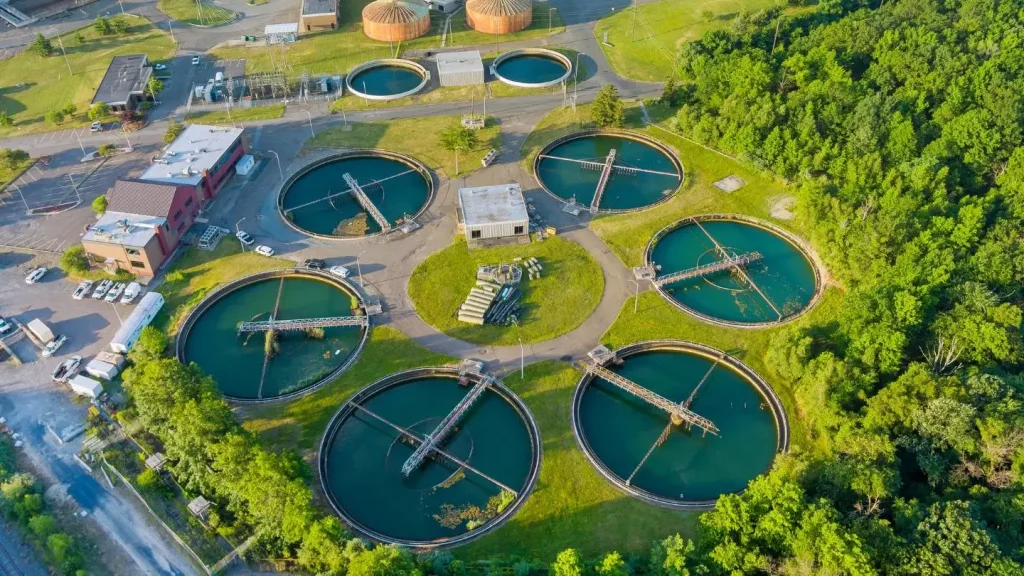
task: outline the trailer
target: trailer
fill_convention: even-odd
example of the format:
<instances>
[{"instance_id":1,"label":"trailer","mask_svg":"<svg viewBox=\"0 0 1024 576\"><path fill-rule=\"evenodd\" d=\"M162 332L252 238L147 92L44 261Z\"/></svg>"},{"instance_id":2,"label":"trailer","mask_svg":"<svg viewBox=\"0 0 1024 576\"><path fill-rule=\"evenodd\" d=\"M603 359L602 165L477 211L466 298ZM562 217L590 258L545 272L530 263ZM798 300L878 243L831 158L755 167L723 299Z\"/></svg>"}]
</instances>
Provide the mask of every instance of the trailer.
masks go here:
<instances>
[{"instance_id":1,"label":"trailer","mask_svg":"<svg viewBox=\"0 0 1024 576\"><path fill-rule=\"evenodd\" d=\"M85 370L89 375L104 380L109 381L116 377L119 372L118 367L110 363L105 362L98 359L94 359L87 364Z\"/></svg>"},{"instance_id":2,"label":"trailer","mask_svg":"<svg viewBox=\"0 0 1024 576\"><path fill-rule=\"evenodd\" d=\"M151 323L164 304L164 299L162 295L156 292L148 292L141 300L130 316L126 319L110 343L110 348L114 353L127 354L138 339L143 329Z\"/></svg>"},{"instance_id":3,"label":"trailer","mask_svg":"<svg viewBox=\"0 0 1024 576\"><path fill-rule=\"evenodd\" d=\"M103 391L103 386L98 380L79 375L72 378L68 382L72 391L80 395L90 397L96 399Z\"/></svg>"},{"instance_id":4,"label":"trailer","mask_svg":"<svg viewBox=\"0 0 1024 576\"><path fill-rule=\"evenodd\" d=\"M33 319L27 323L26 327L31 334L33 336L44 346L48 343L54 340L55 336L51 329L40 319Z\"/></svg>"}]
</instances>

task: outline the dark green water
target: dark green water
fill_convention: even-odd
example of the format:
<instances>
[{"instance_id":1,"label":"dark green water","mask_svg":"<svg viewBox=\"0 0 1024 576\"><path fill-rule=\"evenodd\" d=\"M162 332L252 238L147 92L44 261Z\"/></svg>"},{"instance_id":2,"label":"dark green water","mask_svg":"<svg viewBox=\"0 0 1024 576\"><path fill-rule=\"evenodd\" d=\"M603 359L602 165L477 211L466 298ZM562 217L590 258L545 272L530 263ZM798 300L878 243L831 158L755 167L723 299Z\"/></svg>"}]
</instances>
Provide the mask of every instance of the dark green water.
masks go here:
<instances>
[{"instance_id":1,"label":"dark green water","mask_svg":"<svg viewBox=\"0 0 1024 576\"><path fill-rule=\"evenodd\" d=\"M401 219L418 213L428 199L429 185L422 175L403 162L382 157L368 156L341 159L316 168L297 179L285 193L283 204L286 214L296 226L315 234L342 236L358 236L350 228L339 229L339 225L348 222L365 223L366 235L381 231L376 221L370 218L352 194L346 194L290 211L290 207L301 206L348 189L342 174L349 173L356 179L368 197L393 226ZM377 185L371 183L405 173Z\"/></svg>"},{"instance_id":2,"label":"dark green water","mask_svg":"<svg viewBox=\"0 0 1024 576\"><path fill-rule=\"evenodd\" d=\"M406 479L400 471L413 448L397 441L394 429L357 410L342 423L327 451L327 480L330 491L340 506L351 518L372 530L396 538L423 542L454 537L468 531L464 520L456 527L443 527L434 516L442 512L442 506L487 508L488 500L500 492L498 487L470 472L449 487L439 486L452 476L453 469L429 458ZM446 450L517 491L524 486L530 469L532 451L527 427L513 406L490 389L472 407L446 445ZM414 380L391 387L362 402L363 406L396 424L423 433L429 433L469 390L454 379L435 377Z\"/></svg>"},{"instance_id":3,"label":"dark green water","mask_svg":"<svg viewBox=\"0 0 1024 576\"><path fill-rule=\"evenodd\" d=\"M774 420L769 409L760 407L764 400L747 380L720 364L713 371L694 399L690 409L715 423L722 434L702 436L699 428L674 427L665 443L656 449L632 480L633 486L663 497L693 501L708 500L744 489L749 481L769 469L775 453L777 438ZM620 478L626 479L662 433L670 418L666 413L602 380L594 379L584 394L579 406L582 431L596 456ZM678 351L652 351L629 356L622 366L613 368L615 372L671 400L680 402L686 399L714 362L703 357Z\"/></svg>"},{"instance_id":4,"label":"dark green water","mask_svg":"<svg viewBox=\"0 0 1024 576\"><path fill-rule=\"evenodd\" d=\"M281 279L268 279L244 287L223 297L202 314L189 332L185 347L185 362L195 362L214 379L220 391L230 397L250 399L257 398L264 360L264 333L255 333L246 341L246 335L237 336L237 323L254 319L265 320L273 310ZM263 387L262 398L270 398L299 390L312 384L345 362L357 346L361 337L361 329L356 327L333 327L324 329L324 339L310 339L301 332L279 333L279 353L269 362ZM277 319L294 319L351 315L351 295L331 284L310 278L286 278L284 282Z\"/></svg>"},{"instance_id":5,"label":"dark green water","mask_svg":"<svg viewBox=\"0 0 1024 576\"><path fill-rule=\"evenodd\" d=\"M647 144L623 137L606 135L598 135L579 138L559 145L546 153L550 156L603 163L612 148L617 150L616 165L672 173L678 173L674 164L663 152ZM680 177L646 173L630 174L613 172L601 199L600 210L620 210L640 208L657 202L676 190L680 182ZM601 174L600 170L587 169L575 162L543 158L538 165L537 175L550 191L561 198L567 200L574 196L578 203L589 206L592 200Z\"/></svg>"},{"instance_id":6,"label":"dark green water","mask_svg":"<svg viewBox=\"0 0 1024 576\"><path fill-rule=\"evenodd\" d=\"M389 96L403 93L416 88L423 80L422 76L412 69L400 66L385 65L371 68L358 73L350 80L350 85L362 93L374 96Z\"/></svg>"},{"instance_id":7,"label":"dark green water","mask_svg":"<svg viewBox=\"0 0 1024 576\"><path fill-rule=\"evenodd\" d=\"M557 80L565 74L566 68L562 63L547 56L530 54L526 54L504 59L497 68L498 75L515 82L540 84Z\"/></svg>"},{"instance_id":8,"label":"dark green water","mask_svg":"<svg viewBox=\"0 0 1024 576\"><path fill-rule=\"evenodd\" d=\"M741 254L754 251L762 253L763 261L746 266L745 272L784 316L789 316L804 310L815 294L815 279L812 266L802 252L779 236L756 226L736 222L716 221L701 222L705 230L730 252ZM728 321L752 323L778 320L778 316L764 299L739 274L719 273L712 276L673 283L664 287L667 293L683 305L709 316ZM661 266L661 275L713 262L720 259L711 240L695 225L689 224L670 232L659 240L652 252L652 260Z\"/></svg>"}]
</instances>

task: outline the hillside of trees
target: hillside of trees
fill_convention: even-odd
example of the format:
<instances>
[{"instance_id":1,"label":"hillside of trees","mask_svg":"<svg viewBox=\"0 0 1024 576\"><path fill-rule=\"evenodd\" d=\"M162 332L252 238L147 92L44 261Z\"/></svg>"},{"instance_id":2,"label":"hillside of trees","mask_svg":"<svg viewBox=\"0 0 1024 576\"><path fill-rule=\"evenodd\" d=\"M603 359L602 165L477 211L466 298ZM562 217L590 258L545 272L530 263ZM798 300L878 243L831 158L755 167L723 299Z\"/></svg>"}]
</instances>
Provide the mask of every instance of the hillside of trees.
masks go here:
<instances>
[{"instance_id":1,"label":"hillside of trees","mask_svg":"<svg viewBox=\"0 0 1024 576\"><path fill-rule=\"evenodd\" d=\"M813 449L794 456L768 478L756 481L744 496L724 498L715 513L704 516L695 554L711 573L890 574L1019 574L1024 553L1024 379L1021 374L1024 256L1024 3L1020 0L901 0L867 8L831 1L802 17L785 17L778 9L738 17L730 30L711 32L679 53L679 78L668 85L663 100L678 108L671 127L690 138L737 155L791 183L798 197L798 213L844 295L843 313L832 323L792 329L775 338L765 359L795 388L800 417L811 427Z\"/></svg>"}]
</instances>

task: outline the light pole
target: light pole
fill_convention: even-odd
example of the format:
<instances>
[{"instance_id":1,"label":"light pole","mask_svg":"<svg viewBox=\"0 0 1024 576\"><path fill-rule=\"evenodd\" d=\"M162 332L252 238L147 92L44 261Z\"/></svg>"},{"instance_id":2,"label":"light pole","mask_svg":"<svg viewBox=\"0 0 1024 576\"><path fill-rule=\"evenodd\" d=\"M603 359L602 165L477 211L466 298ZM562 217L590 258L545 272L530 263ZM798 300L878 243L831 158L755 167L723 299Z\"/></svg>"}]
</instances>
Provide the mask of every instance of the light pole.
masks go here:
<instances>
[{"instance_id":1,"label":"light pole","mask_svg":"<svg viewBox=\"0 0 1024 576\"><path fill-rule=\"evenodd\" d=\"M81 202L81 197L79 191L75 182L74 181L71 173L68 173L69 180L70 180L79 202Z\"/></svg>"},{"instance_id":2,"label":"light pole","mask_svg":"<svg viewBox=\"0 0 1024 576\"><path fill-rule=\"evenodd\" d=\"M275 151L271 150L268 149L268 152L274 155L277 160L277 162L279 170L279 175L282 181L284 180L282 166L281 167L281 162L279 156Z\"/></svg>"},{"instance_id":3,"label":"light pole","mask_svg":"<svg viewBox=\"0 0 1024 576\"><path fill-rule=\"evenodd\" d=\"M579 63L579 59L580 55L585 55L585 53L579 52L576 55L575 63L574 78L574 104L578 94L578 83Z\"/></svg>"},{"instance_id":4,"label":"light pole","mask_svg":"<svg viewBox=\"0 0 1024 576\"><path fill-rule=\"evenodd\" d=\"M303 111L307 114L307 117L309 122L309 126L311 134L311 137L315 137L315 135L312 124L310 112L307 110Z\"/></svg>"},{"instance_id":5,"label":"light pole","mask_svg":"<svg viewBox=\"0 0 1024 576\"><path fill-rule=\"evenodd\" d=\"M521 328L516 319L510 318L511 322L516 325L518 333L519 333L518 340L521 350L521 365L520 370L521 376L521 380L524 379L525 352L521 337Z\"/></svg>"},{"instance_id":6,"label":"light pole","mask_svg":"<svg viewBox=\"0 0 1024 576\"><path fill-rule=\"evenodd\" d=\"M70 66L70 64L66 55L66 52L63 46L62 39L58 34L58 42L60 47L67 66L70 74L72 75L74 74Z\"/></svg>"},{"instance_id":7,"label":"light pole","mask_svg":"<svg viewBox=\"0 0 1024 576\"><path fill-rule=\"evenodd\" d=\"M79 145L84 157L86 154L84 148L77 130L74 133L79 144Z\"/></svg>"},{"instance_id":8,"label":"light pole","mask_svg":"<svg viewBox=\"0 0 1024 576\"><path fill-rule=\"evenodd\" d=\"M358 280L360 287L364 287L362 279L361 272L360 259L363 254L365 254L366 250L363 250L356 258L357 274Z\"/></svg>"},{"instance_id":9,"label":"light pole","mask_svg":"<svg viewBox=\"0 0 1024 576\"><path fill-rule=\"evenodd\" d=\"M115 314L119 322L119 325L123 325L123 321L120 316L116 306L115 302L111 302L113 308L115 312Z\"/></svg>"},{"instance_id":10,"label":"light pole","mask_svg":"<svg viewBox=\"0 0 1024 576\"><path fill-rule=\"evenodd\" d=\"M246 251L245 250L245 244L240 240L242 239L237 237L239 236L240 229L239 227L240 223L246 219L246 217L243 217L236 222L235 226L236 232L236 236L239 240L241 247L242 252Z\"/></svg>"},{"instance_id":11,"label":"light pole","mask_svg":"<svg viewBox=\"0 0 1024 576\"><path fill-rule=\"evenodd\" d=\"M637 312L638 295L640 287L638 282L634 280L627 280L635 286L634 297L634 314L638 313Z\"/></svg>"},{"instance_id":12,"label":"light pole","mask_svg":"<svg viewBox=\"0 0 1024 576\"><path fill-rule=\"evenodd\" d=\"M126 130L123 123L122 122L121 127L122 131L128 145L128 151L132 151L133 147L131 143Z\"/></svg>"},{"instance_id":13,"label":"light pole","mask_svg":"<svg viewBox=\"0 0 1024 576\"><path fill-rule=\"evenodd\" d=\"M177 42L173 32L172 24L172 20L168 18L167 24L168 22L168 28L169 32L172 37L172 41L176 46Z\"/></svg>"}]
</instances>

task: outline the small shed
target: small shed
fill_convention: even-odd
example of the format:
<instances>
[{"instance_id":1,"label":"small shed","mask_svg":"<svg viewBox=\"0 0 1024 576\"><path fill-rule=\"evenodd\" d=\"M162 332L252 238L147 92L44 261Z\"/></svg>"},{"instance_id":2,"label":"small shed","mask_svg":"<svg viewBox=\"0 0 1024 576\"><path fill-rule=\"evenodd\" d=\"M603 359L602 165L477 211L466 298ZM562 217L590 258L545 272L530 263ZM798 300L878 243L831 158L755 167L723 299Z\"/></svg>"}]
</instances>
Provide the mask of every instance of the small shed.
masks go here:
<instances>
[{"instance_id":1,"label":"small shed","mask_svg":"<svg viewBox=\"0 0 1024 576\"><path fill-rule=\"evenodd\" d=\"M150 456L145 460L146 467L155 471L160 471L166 463L167 459L165 455L160 452L156 452Z\"/></svg>"},{"instance_id":2,"label":"small shed","mask_svg":"<svg viewBox=\"0 0 1024 576\"><path fill-rule=\"evenodd\" d=\"M338 20L338 0L303 0L302 5L299 24L302 32L313 32L321 30L333 30L337 28Z\"/></svg>"},{"instance_id":3,"label":"small shed","mask_svg":"<svg viewBox=\"0 0 1024 576\"><path fill-rule=\"evenodd\" d=\"M266 44L274 44L289 43L297 41L298 31L298 23L283 23L281 24L271 24L266 26L264 33Z\"/></svg>"},{"instance_id":4,"label":"small shed","mask_svg":"<svg viewBox=\"0 0 1024 576\"><path fill-rule=\"evenodd\" d=\"M203 496L199 496L188 504L188 508L191 513L198 518L204 519L210 507L210 502L206 500Z\"/></svg>"},{"instance_id":5,"label":"small shed","mask_svg":"<svg viewBox=\"0 0 1024 576\"><path fill-rule=\"evenodd\" d=\"M442 86L482 85L485 81L483 62L479 51L461 51L459 52L445 52L437 54L436 59L441 87Z\"/></svg>"},{"instance_id":6,"label":"small shed","mask_svg":"<svg viewBox=\"0 0 1024 576\"><path fill-rule=\"evenodd\" d=\"M468 188L460 188L459 193L459 205L460 227L470 242L480 240L514 237L526 237L529 233L529 216L519 183Z\"/></svg>"}]
</instances>

